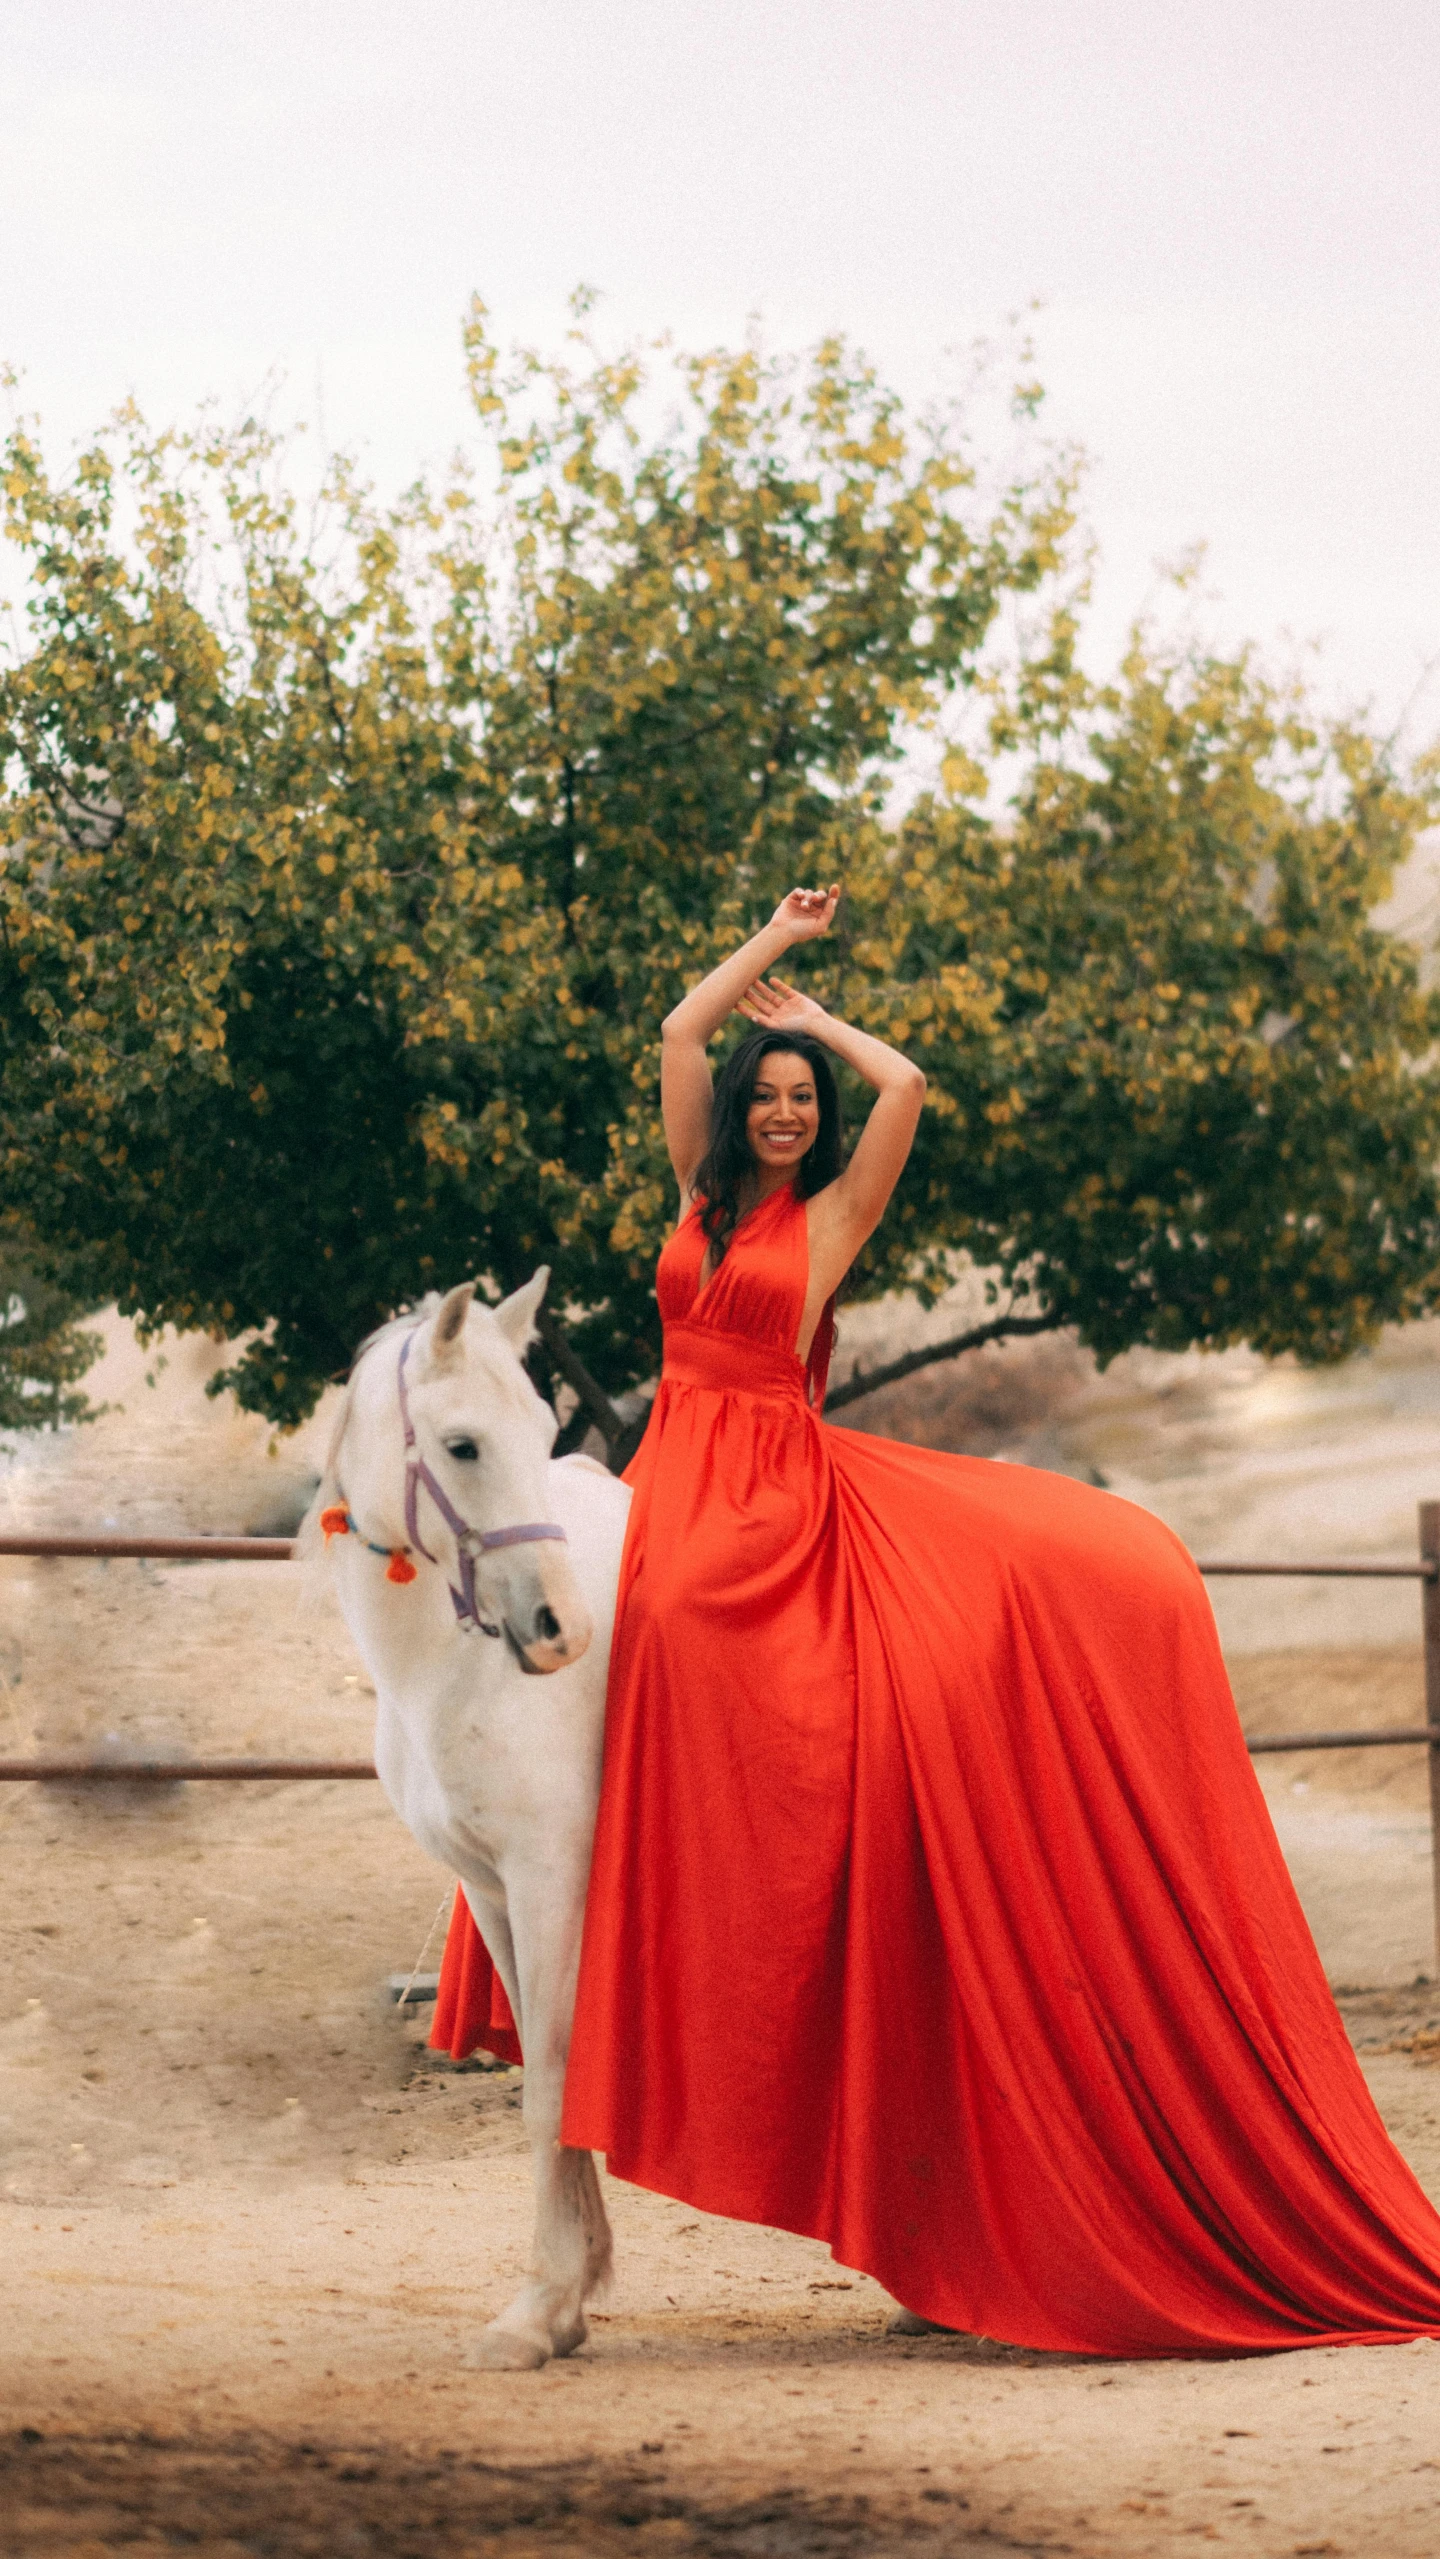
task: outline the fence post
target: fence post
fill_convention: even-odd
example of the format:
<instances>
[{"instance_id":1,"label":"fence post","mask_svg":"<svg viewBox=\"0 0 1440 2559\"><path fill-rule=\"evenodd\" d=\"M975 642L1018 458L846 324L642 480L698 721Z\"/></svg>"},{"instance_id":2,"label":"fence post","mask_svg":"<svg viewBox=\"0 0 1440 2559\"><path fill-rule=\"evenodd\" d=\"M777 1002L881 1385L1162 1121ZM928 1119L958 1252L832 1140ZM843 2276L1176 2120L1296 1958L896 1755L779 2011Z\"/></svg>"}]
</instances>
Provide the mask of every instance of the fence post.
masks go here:
<instances>
[{"instance_id":1,"label":"fence post","mask_svg":"<svg viewBox=\"0 0 1440 2559\"><path fill-rule=\"evenodd\" d=\"M1440 1500L1419 1504L1419 1541L1421 1561L1430 1571L1421 1583L1426 1721L1432 1736L1428 1751L1432 1841L1432 1882L1435 1918L1435 1972L1440 1978Z\"/></svg>"}]
</instances>

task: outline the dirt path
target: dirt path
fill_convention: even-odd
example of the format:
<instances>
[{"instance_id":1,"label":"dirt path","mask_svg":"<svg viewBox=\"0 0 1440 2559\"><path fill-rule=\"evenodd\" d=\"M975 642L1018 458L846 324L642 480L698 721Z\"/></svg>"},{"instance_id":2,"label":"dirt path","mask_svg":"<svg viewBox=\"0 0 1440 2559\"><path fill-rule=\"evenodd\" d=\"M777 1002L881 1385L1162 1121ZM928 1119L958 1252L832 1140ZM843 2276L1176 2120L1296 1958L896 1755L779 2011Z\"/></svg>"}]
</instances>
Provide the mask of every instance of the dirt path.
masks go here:
<instances>
[{"instance_id":1,"label":"dirt path","mask_svg":"<svg viewBox=\"0 0 1440 2559\"><path fill-rule=\"evenodd\" d=\"M11 2216L0 2401L10 2433L9 2489L37 2518L7 2549L72 2553L198 2535L203 2548L447 2551L538 2548L808 2551L910 2545L1144 2554L1196 2538L1250 2552L1432 2554L1440 2537L1440 2346L1304 2354L1257 2364L1100 2366L943 2340L903 2343L884 2336L884 2300L800 2242L702 2220L630 2191L613 2195L622 2270L614 2302L583 2357L530 2377L467 2372L466 2342L515 2277L528 2203L500 2088L481 2098L419 2098L429 2143L448 2133L450 2158L261 2191L254 2179L188 2182L144 2209L78 2205Z\"/></svg>"},{"instance_id":2,"label":"dirt path","mask_svg":"<svg viewBox=\"0 0 1440 2559\"><path fill-rule=\"evenodd\" d=\"M7 2315L0 2333L0 2428L7 2429L12 2550L93 2553L195 2533L214 2551L738 2550L762 2553L976 2547L1146 2554L1197 2537L1251 2552L1432 2553L1440 2541L1440 2347L1297 2355L1262 2364L1099 2366L960 2342L888 2339L884 2296L805 2241L710 2220L630 2188L613 2189L619 2280L584 2356L532 2379L468 2371L468 2343L517 2282L529 2224L517 2073L437 2066L380 1986L417 1956L444 1887L370 1787L180 1789L164 1801L30 1787L0 1803L5 2001L0 2036L0 2189ZM295 1628L283 1569L115 1567L37 1573L28 1602L11 1586L34 1678L52 1695L68 1663L68 1721L103 1712L112 1730L189 1688L193 1745L364 1749L369 1708L337 1627L324 1615ZM1428 1986L1351 2003L1375 2090L1406 2153L1440 2195L1440 2077L1428 2062L1439 2004ZM1420 2030L1421 2056L1385 2049Z\"/></svg>"},{"instance_id":3,"label":"dirt path","mask_svg":"<svg viewBox=\"0 0 1440 2559\"><path fill-rule=\"evenodd\" d=\"M1213 2542L1245 2553L1431 2559L1440 2542L1440 2345L1187 2365L1100 2365L958 2340L890 2339L885 2297L806 2241L712 2220L631 2188L612 2189L619 2278L583 2356L533 2377L480 2375L466 2361L477 2328L515 2288L530 2209L516 2073L437 2066L381 1985L416 1960L446 1887L368 1785L179 1789L165 1797L28 1788L0 1792L0 2248L0 2550L55 2559L184 2546L212 2554L691 2552L1067 2551L1117 2559ZM0 1651L9 1749L116 1734L208 1749L364 1754L371 1704L333 1615L299 1615L286 1567L0 1566ZM1395 2137L1440 2198L1440 1993L1413 1977L1430 1963L1412 1850L1424 1778L1413 1754L1372 1754L1346 1767L1320 1755L1268 1766L1276 1810L1315 1854L1322 1944L1386 1955L1391 1985L1345 2001L1352 2029ZM146 1438L122 1415L86 1444L88 1513L210 1527L260 1516L304 1467L237 1424L228 1493L163 1415ZM1251 1723L1406 1720L1413 1662L1398 1652L1252 1658L1236 1666ZM1348 1864L1323 1844L1335 1821L1358 1822L1373 1852ZM66 1486L37 1467L26 1499L59 1504Z\"/></svg>"}]
</instances>

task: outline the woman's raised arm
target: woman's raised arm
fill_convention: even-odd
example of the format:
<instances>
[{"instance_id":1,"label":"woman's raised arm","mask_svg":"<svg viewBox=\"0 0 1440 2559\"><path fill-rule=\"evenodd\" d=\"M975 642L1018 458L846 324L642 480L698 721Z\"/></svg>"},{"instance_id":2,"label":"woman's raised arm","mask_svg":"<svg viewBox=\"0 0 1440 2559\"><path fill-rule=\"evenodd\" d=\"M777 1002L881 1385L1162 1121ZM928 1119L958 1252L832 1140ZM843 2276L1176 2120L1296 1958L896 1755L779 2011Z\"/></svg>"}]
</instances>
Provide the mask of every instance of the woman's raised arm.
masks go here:
<instances>
[{"instance_id":1,"label":"woman's raised arm","mask_svg":"<svg viewBox=\"0 0 1440 2559\"><path fill-rule=\"evenodd\" d=\"M691 1180L710 1145L712 1082L705 1049L754 982L793 944L826 933L833 918L840 894L838 883L827 890L792 890L777 909L769 924L702 980L662 1022L662 1112L669 1155L683 1196L688 1200Z\"/></svg>"}]
</instances>

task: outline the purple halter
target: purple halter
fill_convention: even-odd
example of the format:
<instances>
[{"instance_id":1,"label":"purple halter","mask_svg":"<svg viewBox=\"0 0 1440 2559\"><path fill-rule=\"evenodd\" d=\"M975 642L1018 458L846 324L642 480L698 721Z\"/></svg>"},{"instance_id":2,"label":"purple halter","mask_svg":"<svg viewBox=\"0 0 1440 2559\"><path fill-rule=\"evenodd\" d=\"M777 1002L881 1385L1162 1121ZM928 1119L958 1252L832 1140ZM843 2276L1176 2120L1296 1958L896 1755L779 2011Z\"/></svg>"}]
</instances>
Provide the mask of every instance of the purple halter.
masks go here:
<instances>
[{"instance_id":1,"label":"purple halter","mask_svg":"<svg viewBox=\"0 0 1440 2559\"><path fill-rule=\"evenodd\" d=\"M566 1541L566 1531L555 1523L528 1523L487 1531L477 1530L459 1514L426 1461L419 1455L405 1376L406 1364L416 1333L410 1332L402 1345L397 1376L406 1465L404 1505L406 1528L414 1549L432 1563L439 1561L422 1542L418 1526L418 1502L422 1488L428 1494L456 1541L461 1587L449 1586L456 1616L462 1628L474 1627L495 1638L502 1630L480 1616L475 1586L476 1558L484 1553L517 1544L550 1540Z\"/></svg>"}]
</instances>

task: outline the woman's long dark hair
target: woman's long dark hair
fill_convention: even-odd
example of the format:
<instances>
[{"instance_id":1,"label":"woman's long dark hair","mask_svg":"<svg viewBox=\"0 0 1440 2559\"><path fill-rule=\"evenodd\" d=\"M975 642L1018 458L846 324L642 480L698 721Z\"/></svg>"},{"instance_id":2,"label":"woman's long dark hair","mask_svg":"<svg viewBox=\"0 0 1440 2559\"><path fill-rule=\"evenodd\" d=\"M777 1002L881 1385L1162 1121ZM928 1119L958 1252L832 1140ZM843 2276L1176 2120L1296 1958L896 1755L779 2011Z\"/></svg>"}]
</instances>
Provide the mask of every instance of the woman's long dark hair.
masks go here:
<instances>
[{"instance_id":1,"label":"woman's long dark hair","mask_svg":"<svg viewBox=\"0 0 1440 2559\"><path fill-rule=\"evenodd\" d=\"M769 1053L793 1053L810 1067L820 1113L817 1136L797 1167L795 1186L800 1198L809 1198L839 1176L844 1162L842 1111L832 1066L822 1045L804 1033L757 1030L744 1039L722 1066L715 1083L710 1147L694 1174L693 1188L699 1196L701 1224L719 1262L743 1212L742 1190L756 1168L747 1133L747 1120L762 1059Z\"/></svg>"}]
</instances>

